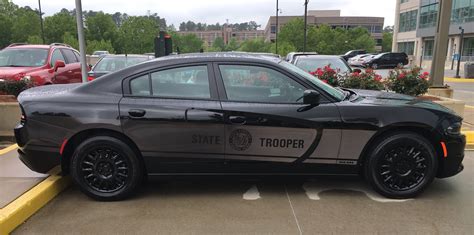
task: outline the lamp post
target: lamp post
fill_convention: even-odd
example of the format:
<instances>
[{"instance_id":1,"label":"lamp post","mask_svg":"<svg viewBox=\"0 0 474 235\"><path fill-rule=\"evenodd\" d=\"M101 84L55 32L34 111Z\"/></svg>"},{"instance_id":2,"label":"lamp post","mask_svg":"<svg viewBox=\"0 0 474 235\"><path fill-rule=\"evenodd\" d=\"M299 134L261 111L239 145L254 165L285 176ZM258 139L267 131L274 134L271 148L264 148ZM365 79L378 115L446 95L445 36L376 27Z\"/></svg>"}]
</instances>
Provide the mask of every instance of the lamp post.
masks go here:
<instances>
[{"instance_id":1,"label":"lamp post","mask_svg":"<svg viewBox=\"0 0 474 235\"><path fill-rule=\"evenodd\" d=\"M78 34L78 38L80 53L81 70L82 78L82 82L87 82L87 76L86 47L84 35L83 17L82 12L82 4L81 0L75 0L76 8L76 19Z\"/></svg>"},{"instance_id":2,"label":"lamp post","mask_svg":"<svg viewBox=\"0 0 474 235\"><path fill-rule=\"evenodd\" d=\"M460 70L460 65L462 54L463 45L464 35L464 27L463 29L460 25L459 29L461 32L460 37L459 48L457 60L457 66L455 78L460 78L459 72Z\"/></svg>"},{"instance_id":3,"label":"lamp post","mask_svg":"<svg viewBox=\"0 0 474 235\"><path fill-rule=\"evenodd\" d=\"M43 23L42 13L41 6L41 0L38 0L39 9L40 23L41 28L42 40L43 44L45 44L44 28Z\"/></svg>"},{"instance_id":4,"label":"lamp post","mask_svg":"<svg viewBox=\"0 0 474 235\"><path fill-rule=\"evenodd\" d=\"M307 7L309 0L305 0L305 5L304 3L305 7L304 20L304 39L303 52L306 52L307 36Z\"/></svg>"},{"instance_id":5,"label":"lamp post","mask_svg":"<svg viewBox=\"0 0 474 235\"><path fill-rule=\"evenodd\" d=\"M275 38L275 54L278 54L278 15L279 11L278 4L278 0L276 0L276 21Z\"/></svg>"}]
</instances>

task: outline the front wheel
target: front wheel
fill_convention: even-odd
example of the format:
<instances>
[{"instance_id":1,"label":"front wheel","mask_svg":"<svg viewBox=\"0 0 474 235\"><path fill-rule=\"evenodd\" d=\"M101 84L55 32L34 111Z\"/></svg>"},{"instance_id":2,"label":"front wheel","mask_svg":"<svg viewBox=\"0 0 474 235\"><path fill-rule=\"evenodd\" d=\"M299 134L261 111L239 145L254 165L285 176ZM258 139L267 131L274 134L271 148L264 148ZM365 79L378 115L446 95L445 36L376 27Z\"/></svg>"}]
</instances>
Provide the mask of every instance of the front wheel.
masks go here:
<instances>
[{"instance_id":1,"label":"front wheel","mask_svg":"<svg viewBox=\"0 0 474 235\"><path fill-rule=\"evenodd\" d=\"M383 140L378 142L365 163L365 174L367 180L377 192L387 197L399 199L410 198L414 197L423 192L426 188L434 179L437 169L436 153L431 143L422 136L408 132L386 135Z\"/></svg>"},{"instance_id":2,"label":"front wheel","mask_svg":"<svg viewBox=\"0 0 474 235\"><path fill-rule=\"evenodd\" d=\"M119 139L108 136L97 136L88 139L81 143L76 149L72 157L70 168L72 177L74 181L86 195L98 200L104 200L106 201L123 199L131 195L140 184L143 174L141 165L137 155L128 145Z\"/></svg>"}]
</instances>

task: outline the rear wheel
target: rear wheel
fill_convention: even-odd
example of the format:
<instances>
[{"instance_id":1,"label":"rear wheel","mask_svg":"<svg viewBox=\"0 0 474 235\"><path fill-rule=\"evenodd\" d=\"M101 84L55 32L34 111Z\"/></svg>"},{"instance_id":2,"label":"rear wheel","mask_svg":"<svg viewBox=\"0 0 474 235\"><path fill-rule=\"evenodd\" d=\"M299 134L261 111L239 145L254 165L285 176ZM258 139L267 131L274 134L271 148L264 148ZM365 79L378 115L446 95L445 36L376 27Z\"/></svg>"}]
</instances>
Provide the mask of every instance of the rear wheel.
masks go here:
<instances>
[{"instance_id":1,"label":"rear wheel","mask_svg":"<svg viewBox=\"0 0 474 235\"><path fill-rule=\"evenodd\" d=\"M408 132L394 134L387 136L375 146L371 154L367 159L365 165L365 174L368 181L376 191L385 196L391 198L409 198L414 197L423 192L426 188L434 179L437 168L437 163L435 151L430 142L420 135Z\"/></svg>"},{"instance_id":2,"label":"rear wheel","mask_svg":"<svg viewBox=\"0 0 474 235\"><path fill-rule=\"evenodd\" d=\"M141 182L143 174L141 165L137 155L129 146L119 139L107 136L96 136L86 140L78 146L73 155L70 168L72 178L84 193L93 198L99 200L118 200L123 199L131 195Z\"/></svg>"}]
</instances>

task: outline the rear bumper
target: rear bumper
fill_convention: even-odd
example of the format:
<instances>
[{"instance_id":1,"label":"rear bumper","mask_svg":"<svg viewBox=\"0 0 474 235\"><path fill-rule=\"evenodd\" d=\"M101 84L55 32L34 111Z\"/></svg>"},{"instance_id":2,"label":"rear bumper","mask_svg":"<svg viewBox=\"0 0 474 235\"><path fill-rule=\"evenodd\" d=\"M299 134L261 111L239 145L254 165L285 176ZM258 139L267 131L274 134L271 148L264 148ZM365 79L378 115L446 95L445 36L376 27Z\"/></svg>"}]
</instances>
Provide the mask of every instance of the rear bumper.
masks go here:
<instances>
[{"instance_id":1,"label":"rear bumper","mask_svg":"<svg viewBox=\"0 0 474 235\"><path fill-rule=\"evenodd\" d=\"M18 152L20 160L24 163L27 167L36 172L43 173L47 173L51 169L56 166L60 164L60 155L57 147L43 146L28 144L27 142L28 134L24 126L20 124L15 127L14 131L16 140L19 147Z\"/></svg>"},{"instance_id":2,"label":"rear bumper","mask_svg":"<svg viewBox=\"0 0 474 235\"><path fill-rule=\"evenodd\" d=\"M453 176L461 172L464 168L462 162L464 158L464 151L466 143L466 137L463 135L455 137L451 137L445 140L446 148L448 153L448 157L442 157L439 166L437 177L440 178L444 178Z\"/></svg>"}]
</instances>

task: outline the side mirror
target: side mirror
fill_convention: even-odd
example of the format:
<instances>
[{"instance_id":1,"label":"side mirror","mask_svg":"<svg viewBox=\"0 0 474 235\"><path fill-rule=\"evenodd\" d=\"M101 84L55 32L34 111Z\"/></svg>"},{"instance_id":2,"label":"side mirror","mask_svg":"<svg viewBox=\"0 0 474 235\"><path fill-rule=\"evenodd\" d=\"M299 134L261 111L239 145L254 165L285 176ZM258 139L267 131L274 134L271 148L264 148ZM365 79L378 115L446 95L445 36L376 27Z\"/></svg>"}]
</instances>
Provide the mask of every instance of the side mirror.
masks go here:
<instances>
[{"instance_id":1,"label":"side mirror","mask_svg":"<svg viewBox=\"0 0 474 235\"><path fill-rule=\"evenodd\" d=\"M56 60L54 66L54 71L56 71L59 69L57 68L65 67L65 62L61 60Z\"/></svg>"},{"instance_id":2,"label":"side mirror","mask_svg":"<svg viewBox=\"0 0 474 235\"><path fill-rule=\"evenodd\" d=\"M356 68L355 70L354 68L352 72L356 73L360 73L363 71L360 69Z\"/></svg>"},{"instance_id":3,"label":"side mirror","mask_svg":"<svg viewBox=\"0 0 474 235\"><path fill-rule=\"evenodd\" d=\"M320 99L321 95L320 93L314 90L305 90L303 96L303 103L306 104L313 105L317 105L320 103Z\"/></svg>"}]
</instances>

